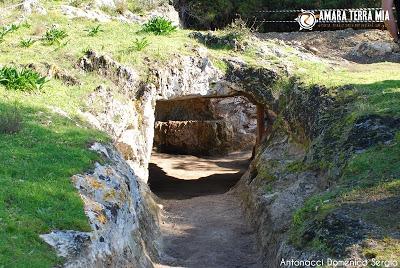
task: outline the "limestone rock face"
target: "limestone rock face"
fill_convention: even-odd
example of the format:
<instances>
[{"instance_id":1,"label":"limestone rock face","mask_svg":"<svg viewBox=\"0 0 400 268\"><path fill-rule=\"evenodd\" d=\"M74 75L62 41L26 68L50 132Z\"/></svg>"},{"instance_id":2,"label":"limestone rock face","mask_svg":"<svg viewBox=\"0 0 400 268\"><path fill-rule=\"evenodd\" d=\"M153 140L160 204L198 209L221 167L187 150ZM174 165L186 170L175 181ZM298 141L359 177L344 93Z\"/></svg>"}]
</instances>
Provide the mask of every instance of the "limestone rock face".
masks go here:
<instances>
[{"instance_id":1,"label":"limestone rock face","mask_svg":"<svg viewBox=\"0 0 400 268\"><path fill-rule=\"evenodd\" d=\"M163 17L171 21L174 26L181 26L182 24L180 19L179 14L172 5L161 5L149 12L150 13L145 16L147 17L146 20L148 20L155 17Z\"/></svg>"},{"instance_id":2,"label":"limestone rock face","mask_svg":"<svg viewBox=\"0 0 400 268\"><path fill-rule=\"evenodd\" d=\"M275 72L260 72L244 67L238 67L228 80L214 67L204 51L194 51L194 56L178 56L163 67L149 62L151 83L145 83L135 70L119 63L109 57L90 51L76 64L85 72L95 72L111 82L109 86L100 86L86 99L87 107L80 114L98 128L106 132L112 137L114 145L95 145L92 149L102 154L106 164L96 164L92 171L74 176L73 181L85 204L85 210L93 230L88 233L69 231L62 232L56 231L41 237L55 247L61 256L66 256L66 267L152 267L152 262L157 259L157 229L156 218L158 206L154 203L147 185L147 169L153 145L156 101L184 100L199 97L229 97L242 92L262 94L261 90L254 92L252 87L235 87L232 82L241 77L240 69L255 75L253 79L264 82L272 77L267 75ZM174 131L168 131L172 143L186 144L187 151L194 148L213 148L217 151L229 147L226 143L232 141L233 125L221 116L228 115L221 107L224 103L212 103L211 106L221 114L220 118L191 122L166 122L158 125L159 131L157 135L172 127ZM193 128L200 136L192 136ZM241 101L236 100L231 105L236 105ZM166 135L155 138L162 140Z\"/></svg>"},{"instance_id":3,"label":"limestone rock face","mask_svg":"<svg viewBox=\"0 0 400 268\"><path fill-rule=\"evenodd\" d=\"M83 9L67 5L61 5L60 8L62 13L69 18L84 18L100 22L107 22L111 21L112 17L99 10L95 9L94 10L90 9Z\"/></svg>"},{"instance_id":4,"label":"limestone rock face","mask_svg":"<svg viewBox=\"0 0 400 268\"><path fill-rule=\"evenodd\" d=\"M230 142L233 136L233 128L231 124L223 120L216 120L212 121L179 121L157 122L155 128L155 142L161 151L164 152L182 154L205 155L226 153L230 146Z\"/></svg>"},{"instance_id":5,"label":"limestone rock face","mask_svg":"<svg viewBox=\"0 0 400 268\"><path fill-rule=\"evenodd\" d=\"M121 1L107 0L95 0L94 2L94 6L98 8L105 8L116 9L116 4L118 4L118 2L122 2L122 0Z\"/></svg>"},{"instance_id":6,"label":"limestone rock face","mask_svg":"<svg viewBox=\"0 0 400 268\"><path fill-rule=\"evenodd\" d=\"M72 179L84 202L85 211L92 229L91 233L83 233L71 231L57 231L41 236L44 240L55 247L59 255L68 258L65 267L105 267L105 263L109 267L153 267L151 258L156 258L157 240L156 216L158 212L153 210L157 208L150 197L146 186L141 184L136 174L125 161L120 153L112 146L108 145L94 144L91 149L97 152L106 160L106 164L96 164L93 171L83 174L75 175Z\"/></svg>"},{"instance_id":7,"label":"limestone rock face","mask_svg":"<svg viewBox=\"0 0 400 268\"><path fill-rule=\"evenodd\" d=\"M399 50L398 46L395 44L384 42L361 42L353 49L352 53L360 57L365 56L370 58L386 56L384 55L395 52L398 52Z\"/></svg>"},{"instance_id":8,"label":"limestone rock face","mask_svg":"<svg viewBox=\"0 0 400 268\"><path fill-rule=\"evenodd\" d=\"M310 252L303 254L292 247L286 244L287 238L287 231L291 224L292 216L296 209L300 208L305 200L313 194L319 192L324 185L324 179L314 172L305 171L293 174L286 170L287 165L296 161L300 161L304 158L305 152L301 145L294 142L283 132L275 133L260 151L249 170L242 178L237 188L238 193L242 196L243 201L248 213L248 218L257 228L259 243L262 249L265 267L279 267L281 258L289 258L306 259L313 256ZM269 189L267 192L261 189Z\"/></svg>"},{"instance_id":9,"label":"limestone rock face","mask_svg":"<svg viewBox=\"0 0 400 268\"><path fill-rule=\"evenodd\" d=\"M198 51L199 55L195 56L178 56L170 61L167 65L162 68L157 68L153 69L152 74L155 79L155 85L157 89L157 100L171 100L200 97L225 96L233 95L235 92L225 87L220 87L218 82L222 80L223 75L219 70L214 67L209 58L205 55L201 55L202 51Z\"/></svg>"},{"instance_id":10,"label":"limestone rock face","mask_svg":"<svg viewBox=\"0 0 400 268\"><path fill-rule=\"evenodd\" d=\"M44 15L48 13L47 12L45 8L41 5L39 0L24 0L21 5L21 9L27 14L36 13Z\"/></svg>"},{"instance_id":11,"label":"limestone rock face","mask_svg":"<svg viewBox=\"0 0 400 268\"><path fill-rule=\"evenodd\" d=\"M228 98L197 98L185 100L167 101L158 101L156 107L155 147L163 152L200 155L217 154L226 153L235 150L250 149L255 144L256 136L256 107L243 97L230 97ZM216 122L221 122L218 128L212 127ZM225 133L222 137L216 130Z\"/></svg>"},{"instance_id":12,"label":"limestone rock face","mask_svg":"<svg viewBox=\"0 0 400 268\"><path fill-rule=\"evenodd\" d=\"M213 111L217 116L218 118L222 118L227 121L231 123L234 132L233 138L231 142L232 149L238 150L249 149L255 144L256 138L257 123L256 112L256 106L244 97L239 96L237 97L218 99L211 99Z\"/></svg>"},{"instance_id":13,"label":"limestone rock face","mask_svg":"<svg viewBox=\"0 0 400 268\"><path fill-rule=\"evenodd\" d=\"M60 7L63 14L70 18L85 18L91 20L102 22L107 22L113 20L119 21L125 23L134 23L143 24L155 17L162 17L171 21L173 25L180 26L181 24L179 15L172 5L163 4L158 6L144 14L139 15L134 13L127 9L127 0L97 0L92 3L85 6L81 6L77 7L68 5L61 5ZM110 15L109 12L105 12L102 10L109 10L115 13ZM25 0L25 2L37 2L37 0Z\"/></svg>"}]
</instances>

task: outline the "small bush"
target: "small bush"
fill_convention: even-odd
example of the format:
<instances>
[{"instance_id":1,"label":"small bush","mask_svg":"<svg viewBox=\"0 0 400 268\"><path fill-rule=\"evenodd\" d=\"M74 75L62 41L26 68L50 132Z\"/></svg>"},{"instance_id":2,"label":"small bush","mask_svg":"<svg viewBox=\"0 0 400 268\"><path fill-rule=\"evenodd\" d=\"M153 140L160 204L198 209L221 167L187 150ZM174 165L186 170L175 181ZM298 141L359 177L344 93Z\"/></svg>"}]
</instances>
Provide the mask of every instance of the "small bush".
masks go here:
<instances>
[{"instance_id":1,"label":"small bush","mask_svg":"<svg viewBox=\"0 0 400 268\"><path fill-rule=\"evenodd\" d=\"M64 30L56 28L57 27L53 27L50 29L48 29L42 39L43 41L49 45L58 44L56 45L61 45L61 40L67 37L69 35Z\"/></svg>"},{"instance_id":2,"label":"small bush","mask_svg":"<svg viewBox=\"0 0 400 268\"><path fill-rule=\"evenodd\" d=\"M20 112L17 106L16 105L12 108L4 111L0 111L0 133L3 134L12 134L16 133L20 131L22 127L22 117Z\"/></svg>"},{"instance_id":3,"label":"small bush","mask_svg":"<svg viewBox=\"0 0 400 268\"><path fill-rule=\"evenodd\" d=\"M47 81L46 78L28 68L18 69L11 67L4 67L0 69L0 85L6 86L6 89L10 90L29 91L38 90L42 89L44 85Z\"/></svg>"},{"instance_id":4,"label":"small bush","mask_svg":"<svg viewBox=\"0 0 400 268\"><path fill-rule=\"evenodd\" d=\"M140 39L136 38L131 47L129 47L129 51L141 51L150 45L150 43L147 39L146 37Z\"/></svg>"},{"instance_id":5,"label":"small bush","mask_svg":"<svg viewBox=\"0 0 400 268\"><path fill-rule=\"evenodd\" d=\"M35 42L35 40L33 40L30 38L28 39L24 39L20 41L20 46L26 48L31 47Z\"/></svg>"},{"instance_id":6,"label":"small bush","mask_svg":"<svg viewBox=\"0 0 400 268\"><path fill-rule=\"evenodd\" d=\"M128 9L128 5L126 0L120 0L115 3L116 7L116 12L119 14L124 14Z\"/></svg>"},{"instance_id":7,"label":"small bush","mask_svg":"<svg viewBox=\"0 0 400 268\"><path fill-rule=\"evenodd\" d=\"M172 21L166 19L162 17L154 17L145 24L143 25L143 29L141 29L145 32L149 32L153 33L157 35L167 35L175 31L177 27L172 25Z\"/></svg>"},{"instance_id":8,"label":"small bush","mask_svg":"<svg viewBox=\"0 0 400 268\"><path fill-rule=\"evenodd\" d=\"M105 32L100 28L101 26L102 25L98 25L96 26L91 28L84 31L88 32L88 36L93 37L97 35L101 32Z\"/></svg>"}]
</instances>

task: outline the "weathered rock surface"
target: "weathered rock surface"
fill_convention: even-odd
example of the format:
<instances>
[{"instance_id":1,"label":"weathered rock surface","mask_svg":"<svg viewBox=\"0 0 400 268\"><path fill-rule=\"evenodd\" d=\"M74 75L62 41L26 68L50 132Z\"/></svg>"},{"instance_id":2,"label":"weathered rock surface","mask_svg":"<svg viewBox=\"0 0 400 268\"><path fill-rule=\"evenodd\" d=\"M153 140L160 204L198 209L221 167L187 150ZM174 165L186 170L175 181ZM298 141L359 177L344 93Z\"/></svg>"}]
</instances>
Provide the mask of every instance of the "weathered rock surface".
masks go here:
<instances>
[{"instance_id":1,"label":"weathered rock surface","mask_svg":"<svg viewBox=\"0 0 400 268\"><path fill-rule=\"evenodd\" d=\"M263 253L263 262L266 267L279 267L281 258L290 258L306 259L313 256L313 254L298 251L287 243L288 235L288 231L292 220L292 216L296 209L300 208L307 198L323 189L325 183L323 178L318 173L305 171L293 174L292 172L287 171L287 166L291 163L302 160L305 154L302 145L290 140L282 131L273 135L259 153L237 187L237 191L242 197L244 206L248 213L248 218L257 228L259 244Z\"/></svg>"},{"instance_id":2,"label":"weathered rock surface","mask_svg":"<svg viewBox=\"0 0 400 268\"><path fill-rule=\"evenodd\" d=\"M61 5L60 8L62 13L67 17L72 19L73 18L84 18L100 22L107 22L111 21L112 17L109 15L105 13L100 10L94 9L83 9L67 5Z\"/></svg>"},{"instance_id":3,"label":"weathered rock surface","mask_svg":"<svg viewBox=\"0 0 400 268\"><path fill-rule=\"evenodd\" d=\"M361 42L353 49L352 53L355 55L360 57L365 56L370 58L386 56L384 55L395 52L399 52L399 49L397 45L393 43L383 42Z\"/></svg>"},{"instance_id":4,"label":"weathered rock surface","mask_svg":"<svg viewBox=\"0 0 400 268\"><path fill-rule=\"evenodd\" d=\"M351 147L350 149L354 150L359 152L377 144L389 144L395 137L396 132L400 129L400 119L395 119L395 118L373 115L371 116L365 116L358 119L355 123L354 127L350 130L347 146Z\"/></svg>"},{"instance_id":5,"label":"weathered rock surface","mask_svg":"<svg viewBox=\"0 0 400 268\"><path fill-rule=\"evenodd\" d=\"M147 186L142 184L135 173L115 148L106 145L94 144L91 149L101 154L107 164L96 163L94 170L85 174L75 175L72 179L84 202L86 215L93 230L89 233L82 233L71 231L57 231L41 236L44 240L55 247L59 255L68 258L65 267L153 267L152 260L157 258L158 239L157 216L157 207L150 196Z\"/></svg>"},{"instance_id":6,"label":"weathered rock surface","mask_svg":"<svg viewBox=\"0 0 400 268\"><path fill-rule=\"evenodd\" d=\"M97 0L93 3L85 6L78 7L67 5L61 5L60 9L63 14L69 18L82 18L102 22L107 22L114 20L126 23L134 23L143 24L155 17L162 17L171 21L173 25L177 26L181 25L178 12L170 5L159 5L152 10L141 15L135 14L126 8L127 3L123 0L116 1L112 0ZM116 14L108 14L111 12L105 12L102 10L109 10Z\"/></svg>"},{"instance_id":7,"label":"weathered rock surface","mask_svg":"<svg viewBox=\"0 0 400 268\"><path fill-rule=\"evenodd\" d=\"M230 35L228 34L224 36L218 36L214 34L211 32L204 34L200 32L193 32L189 34L189 38L193 38L197 40L201 43L211 48L215 47L216 48L227 47L235 50L236 51L244 51L246 48L246 44L241 43L235 35Z\"/></svg>"},{"instance_id":8,"label":"weathered rock surface","mask_svg":"<svg viewBox=\"0 0 400 268\"><path fill-rule=\"evenodd\" d=\"M231 124L223 120L215 120L211 121L179 121L157 122L155 128L155 143L161 152L166 152L170 153L200 155L221 154L226 153L229 149L231 145L230 142L233 136L233 129Z\"/></svg>"},{"instance_id":9,"label":"weathered rock surface","mask_svg":"<svg viewBox=\"0 0 400 268\"><path fill-rule=\"evenodd\" d=\"M234 135L231 143L231 147L236 150L248 149L255 145L256 137L257 124L256 111L256 106L244 97L240 96L236 97L219 99L211 99L213 111L218 117L223 119L231 123L233 130Z\"/></svg>"},{"instance_id":10,"label":"weathered rock surface","mask_svg":"<svg viewBox=\"0 0 400 268\"><path fill-rule=\"evenodd\" d=\"M256 136L256 107L243 97L230 97L228 98L197 98L184 100L170 101L158 101L156 107L155 147L165 152L174 152L198 154L212 154L228 152L234 150L250 149L255 144ZM210 133L209 123L216 120L227 123L220 126L227 129L223 132L232 132L221 139L220 135L207 135L207 139L203 136L198 140L199 133ZM175 137L182 131L186 134L181 138ZM183 143L181 149L179 149L179 141L186 141L190 143ZM192 126L197 125L193 128L187 127L182 129L182 125ZM196 146L200 146L201 150L195 150ZM207 127L202 131L201 126ZM168 148L169 144L174 148ZM174 122L169 121L179 121L182 123ZM218 140L209 140L214 138ZM202 145L201 142L207 142ZM209 148L207 153L207 147ZM192 144L192 146L187 145Z\"/></svg>"},{"instance_id":11,"label":"weathered rock surface","mask_svg":"<svg viewBox=\"0 0 400 268\"><path fill-rule=\"evenodd\" d=\"M21 5L21 10L27 14L36 13L44 15L48 14L47 13L46 9L41 5L39 0L24 0Z\"/></svg>"}]
</instances>

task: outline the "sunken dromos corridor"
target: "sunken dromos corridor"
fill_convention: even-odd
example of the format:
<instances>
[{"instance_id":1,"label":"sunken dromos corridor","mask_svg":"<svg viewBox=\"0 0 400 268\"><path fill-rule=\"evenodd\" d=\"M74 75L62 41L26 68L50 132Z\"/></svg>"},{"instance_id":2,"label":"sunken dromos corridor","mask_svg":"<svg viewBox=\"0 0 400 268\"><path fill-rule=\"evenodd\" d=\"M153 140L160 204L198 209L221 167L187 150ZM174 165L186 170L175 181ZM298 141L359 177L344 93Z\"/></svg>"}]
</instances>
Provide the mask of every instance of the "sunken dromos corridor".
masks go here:
<instances>
[{"instance_id":1,"label":"sunken dromos corridor","mask_svg":"<svg viewBox=\"0 0 400 268\"><path fill-rule=\"evenodd\" d=\"M170 257L161 264L187 267L232 267L232 263L239 267L260 267L254 230L247 224L238 197L232 190L248 167L256 141L257 129L257 107L241 96L222 98L199 98L171 101L157 101L156 112L154 147L149 168L149 186L164 209L165 218L161 226L164 241L165 253Z\"/></svg>"}]
</instances>

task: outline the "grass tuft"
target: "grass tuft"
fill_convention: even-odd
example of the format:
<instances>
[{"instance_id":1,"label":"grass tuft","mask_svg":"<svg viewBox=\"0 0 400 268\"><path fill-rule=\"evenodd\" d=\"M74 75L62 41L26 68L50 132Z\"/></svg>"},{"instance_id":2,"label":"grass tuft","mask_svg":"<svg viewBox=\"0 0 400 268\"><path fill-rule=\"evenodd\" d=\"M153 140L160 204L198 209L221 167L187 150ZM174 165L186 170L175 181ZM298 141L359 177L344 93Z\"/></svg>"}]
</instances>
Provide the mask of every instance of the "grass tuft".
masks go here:
<instances>
[{"instance_id":1,"label":"grass tuft","mask_svg":"<svg viewBox=\"0 0 400 268\"><path fill-rule=\"evenodd\" d=\"M136 38L133 42L133 44L130 48L129 46L129 51L141 51L143 50L150 45L150 43L146 37L140 38L142 39Z\"/></svg>"},{"instance_id":2,"label":"grass tuft","mask_svg":"<svg viewBox=\"0 0 400 268\"><path fill-rule=\"evenodd\" d=\"M46 82L46 78L28 68L19 69L12 67L4 67L0 69L0 85L6 86L4 87L9 90L28 91L32 91L37 90L41 90Z\"/></svg>"},{"instance_id":3,"label":"grass tuft","mask_svg":"<svg viewBox=\"0 0 400 268\"><path fill-rule=\"evenodd\" d=\"M48 29L42 39L47 45L52 45L56 44L57 45L61 45L61 40L67 37L68 35L65 30L56 28L57 27L53 27L50 29Z\"/></svg>"},{"instance_id":4,"label":"grass tuft","mask_svg":"<svg viewBox=\"0 0 400 268\"><path fill-rule=\"evenodd\" d=\"M36 41L31 39L31 38L27 39L24 39L20 41L20 46L24 48L28 48L32 46Z\"/></svg>"},{"instance_id":5,"label":"grass tuft","mask_svg":"<svg viewBox=\"0 0 400 268\"><path fill-rule=\"evenodd\" d=\"M105 31L100 28L101 26L102 25L98 25L96 26L95 26L91 28L85 30L88 34L88 36L93 37L97 35L101 32L103 32Z\"/></svg>"},{"instance_id":6,"label":"grass tuft","mask_svg":"<svg viewBox=\"0 0 400 268\"><path fill-rule=\"evenodd\" d=\"M6 111L0 111L0 134L14 134L20 131L22 127L22 118L21 113L18 108L16 104L15 106L5 110Z\"/></svg>"}]
</instances>

